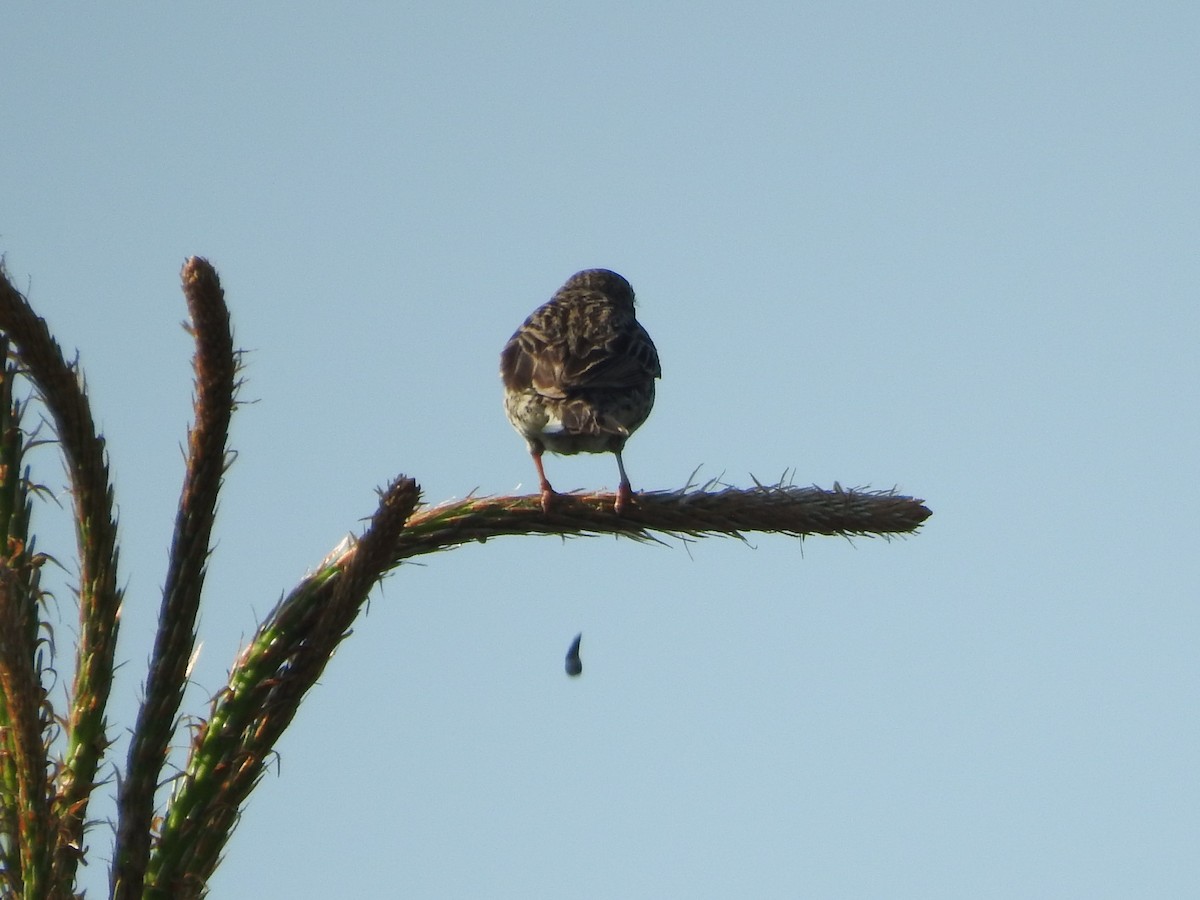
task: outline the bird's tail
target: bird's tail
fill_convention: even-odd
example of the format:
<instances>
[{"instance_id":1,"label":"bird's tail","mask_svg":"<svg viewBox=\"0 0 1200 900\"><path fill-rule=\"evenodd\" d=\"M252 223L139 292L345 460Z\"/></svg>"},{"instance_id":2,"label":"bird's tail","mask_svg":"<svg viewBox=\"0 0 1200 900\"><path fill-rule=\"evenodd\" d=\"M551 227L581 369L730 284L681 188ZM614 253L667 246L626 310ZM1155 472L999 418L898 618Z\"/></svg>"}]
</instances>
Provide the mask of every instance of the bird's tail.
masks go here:
<instances>
[{"instance_id":1,"label":"bird's tail","mask_svg":"<svg viewBox=\"0 0 1200 900\"><path fill-rule=\"evenodd\" d=\"M628 428L611 417L597 410L596 404L582 398L564 402L558 411L563 430L571 434L584 435L596 435L609 434L627 438L630 433Z\"/></svg>"}]
</instances>

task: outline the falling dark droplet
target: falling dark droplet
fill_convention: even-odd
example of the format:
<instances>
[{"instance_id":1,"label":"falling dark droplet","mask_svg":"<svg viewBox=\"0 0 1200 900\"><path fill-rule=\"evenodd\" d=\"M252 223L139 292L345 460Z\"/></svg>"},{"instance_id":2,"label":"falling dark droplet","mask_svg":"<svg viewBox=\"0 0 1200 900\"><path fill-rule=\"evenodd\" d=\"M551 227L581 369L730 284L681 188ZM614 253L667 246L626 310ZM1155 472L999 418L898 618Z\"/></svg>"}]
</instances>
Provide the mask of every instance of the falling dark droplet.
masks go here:
<instances>
[{"instance_id":1,"label":"falling dark droplet","mask_svg":"<svg viewBox=\"0 0 1200 900\"><path fill-rule=\"evenodd\" d=\"M576 677L580 675L582 671L582 665L580 654L581 633L574 638L566 656L565 663L565 670L568 675L572 677Z\"/></svg>"}]
</instances>

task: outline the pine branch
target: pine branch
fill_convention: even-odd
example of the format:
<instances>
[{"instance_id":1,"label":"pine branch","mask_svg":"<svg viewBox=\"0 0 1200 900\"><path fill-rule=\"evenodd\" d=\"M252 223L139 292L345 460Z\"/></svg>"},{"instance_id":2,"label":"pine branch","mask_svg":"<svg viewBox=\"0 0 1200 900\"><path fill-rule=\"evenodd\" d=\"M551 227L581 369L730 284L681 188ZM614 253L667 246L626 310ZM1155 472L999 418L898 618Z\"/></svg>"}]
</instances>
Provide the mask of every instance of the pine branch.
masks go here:
<instances>
[{"instance_id":1,"label":"pine branch","mask_svg":"<svg viewBox=\"0 0 1200 900\"><path fill-rule=\"evenodd\" d=\"M0 549L0 664L0 884L6 895L38 897L58 894L52 882L53 838L57 831L51 807L47 757L54 717L46 696L39 647L40 568L45 558L34 552L29 530L32 486L23 470L26 439L22 426L23 405L14 398L15 366L9 359L8 341L0 335Z\"/></svg>"},{"instance_id":2,"label":"pine branch","mask_svg":"<svg viewBox=\"0 0 1200 900\"><path fill-rule=\"evenodd\" d=\"M209 720L199 730L187 768L175 791L160 842L152 856L146 896L190 896L210 876L247 796L263 773L264 761L351 624L376 579L404 559L495 536L513 534L617 534L640 540L658 540L653 532L679 537L719 534L739 537L754 531L800 536L806 534L887 535L914 531L930 512L920 501L886 492L804 489L781 485L709 492L696 490L638 495L636 506L619 516L612 512L613 495L559 496L552 516L543 514L540 496L467 499L412 513L417 499L416 484L402 477L386 493L369 531L359 540L339 549L277 606L233 667L228 687L215 699Z\"/></svg>"},{"instance_id":3,"label":"pine branch","mask_svg":"<svg viewBox=\"0 0 1200 900\"><path fill-rule=\"evenodd\" d=\"M144 897L197 897L219 861L221 851L235 826L243 803L262 775L269 754L350 627L375 583L388 568L396 541L420 496L414 480L399 476L381 495L381 502L366 532L354 545L304 581L273 610L232 669L228 686L214 700L210 717L199 729L186 770L177 783L160 839L151 856Z\"/></svg>"},{"instance_id":4,"label":"pine branch","mask_svg":"<svg viewBox=\"0 0 1200 900\"><path fill-rule=\"evenodd\" d=\"M9 860L0 879L14 896L39 897L52 895L52 837L56 832L48 787L46 750L42 739L41 700L43 693L34 662L37 644L31 639L30 619L36 622L36 601L30 597L22 573L0 560L0 694L2 698L4 727L2 737L6 788L15 791L6 801L16 804L15 830L8 838L16 843L16 859Z\"/></svg>"},{"instance_id":5,"label":"pine branch","mask_svg":"<svg viewBox=\"0 0 1200 900\"><path fill-rule=\"evenodd\" d=\"M752 531L798 537L811 535L884 536L914 532L932 514L922 501L888 491L801 488L782 483L743 489L729 487L713 492L703 489L642 493L618 516L614 511L615 494L557 494L550 516L543 512L539 495L469 498L418 511L412 516L396 547L394 562L467 543L505 535L549 534L562 536L613 534L645 541L656 541L655 532L677 538L723 535L741 538Z\"/></svg>"},{"instance_id":6,"label":"pine branch","mask_svg":"<svg viewBox=\"0 0 1200 900\"><path fill-rule=\"evenodd\" d=\"M217 500L226 463L226 442L235 401L237 365L228 310L217 274L208 261L194 257L186 262L181 274L196 346L193 362L195 376L194 425L189 433L187 466L174 530L157 635L145 693L131 741L125 778L119 794L119 822L113 868L113 898L140 898L150 849L155 793L186 686L187 668L194 647L196 617L204 584Z\"/></svg>"},{"instance_id":7,"label":"pine branch","mask_svg":"<svg viewBox=\"0 0 1200 900\"><path fill-rule=\"evenodd\" d=\"M97 433L84 387L74 365L68 364L46 325L0 270L0 330L13 344L25 375L31 380L50 414L65 459L74 505L80 572L79 599L80 635L77 643L71 708L66 723L66 752L59 775L53 814L59 825L53 880L55 884L71 884L82 852L86 810L101 757L109 744L106 734L105 711L110 696L122 593L117 586L117 530L104 439Z\"/></svg>"}]
</instances>

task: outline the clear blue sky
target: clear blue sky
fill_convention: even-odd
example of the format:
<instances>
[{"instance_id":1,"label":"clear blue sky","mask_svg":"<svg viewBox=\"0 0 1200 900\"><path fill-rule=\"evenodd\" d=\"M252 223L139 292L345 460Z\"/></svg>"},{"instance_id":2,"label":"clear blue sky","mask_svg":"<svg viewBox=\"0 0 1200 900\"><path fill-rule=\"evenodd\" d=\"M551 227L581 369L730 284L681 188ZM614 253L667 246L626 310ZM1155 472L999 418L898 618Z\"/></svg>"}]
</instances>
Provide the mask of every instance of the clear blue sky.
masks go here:
<instances>
[{"instance_id":1,"label":"clear blue sky","mask_svg":"<svg viewBox=\"0 0 1200 900\"><path fill-rule=\"evenodd\" d=\"M1200 890L1200 555L1196 551L1200 286L1200 10L1195 3L780 4L209 4L5 10L0 26L0 242L10 272L67 347L79 349L116 472L128 596L112 718L121 763L155 623L190 408L190 351L177 272L188 254L207 255L221 273L246 359L246 383L219 522L190 711L201 712L261 614L374 507L374 488L401 471L419 479L427 499L532 489L533 468L501 409L496 357L513 328L576 269L605 265L629 277L664 364L657 409L625 454L635 489L678 489L694 469L742 485L794 469L797 483L894 486L927 499L935 515L913 540L709 540L668 549L610 540L507 539L457 550L399 570L376 595L280 745L281 767L257 789L211 888L215 898L1181 897ZM615 486L612 457L549 459L549 476L561 489ZM110 831L101 824L90 835L89 895L103 895ZM585 674L569 681L561 657L582 630ZM69 593L62 595L61 648L75 627ZM61 486L61 467L44 451L43 480Z\"/></svg>"}]
</instances>

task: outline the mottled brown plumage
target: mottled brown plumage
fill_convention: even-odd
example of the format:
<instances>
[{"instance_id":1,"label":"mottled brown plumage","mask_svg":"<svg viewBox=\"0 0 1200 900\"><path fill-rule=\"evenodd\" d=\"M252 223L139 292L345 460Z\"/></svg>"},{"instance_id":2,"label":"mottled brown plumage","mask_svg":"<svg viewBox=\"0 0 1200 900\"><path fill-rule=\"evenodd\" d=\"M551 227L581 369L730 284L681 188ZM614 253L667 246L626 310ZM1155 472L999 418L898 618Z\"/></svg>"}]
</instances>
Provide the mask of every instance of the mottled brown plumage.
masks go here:
<instances>
[{"instance_id":1,"label":"mottled brown plumage","mask_svg":"<svg viewBox=\"0 0 1200 900\"><path fill-rule=\"evenodd\" d=\"M500 371L505 391L505 408L509 421L525 439L537 469L544 508L548 510L555 494L545 475L541 457L545 450L566 455L582 452L613 452L621 475L615 508L619 513L633 496L621 454L628 437L648 418L655 398L655 381L662 373L654 343L635 317L633 289L623 277L606 269L583 270L570 278L547 303L535 310L509 340L501 354Z\"/></svg>"}]
</instances>

